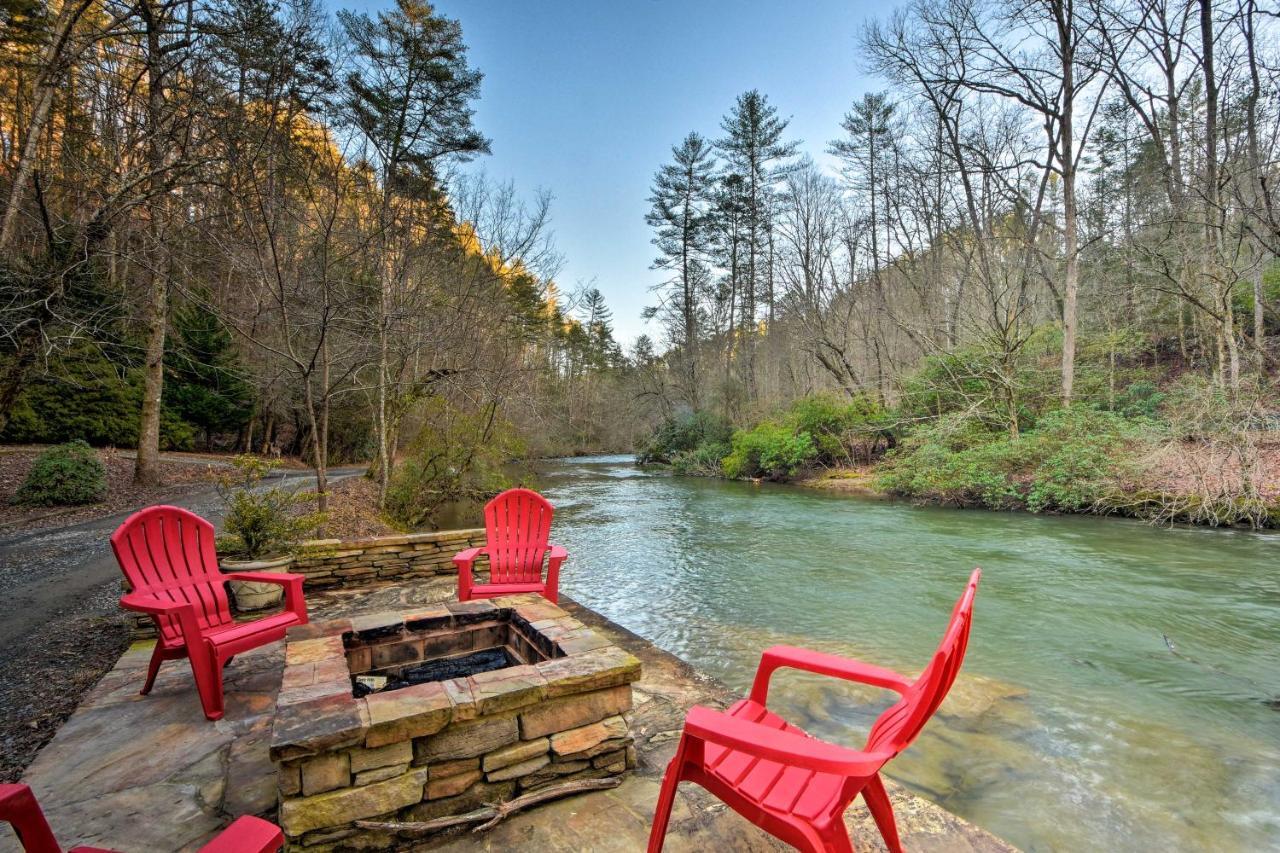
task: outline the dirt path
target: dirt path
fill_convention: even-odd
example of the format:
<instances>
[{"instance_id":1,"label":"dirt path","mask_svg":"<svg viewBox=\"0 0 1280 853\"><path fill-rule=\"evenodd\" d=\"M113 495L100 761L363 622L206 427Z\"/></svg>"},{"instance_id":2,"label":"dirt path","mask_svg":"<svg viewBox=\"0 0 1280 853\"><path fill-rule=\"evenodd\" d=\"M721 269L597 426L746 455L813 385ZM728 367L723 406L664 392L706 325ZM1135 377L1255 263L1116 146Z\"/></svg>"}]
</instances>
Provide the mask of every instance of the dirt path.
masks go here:
<instances>
[{"instance_id":1,"label":"dirt path","mask_svg":"<svg viewBox=\"0 0 1280 853\"><path fill-rule=\"evenodd\" d=\"M0 647L7 651L0 658L0 780L16 779L34 755L72 711L82 696L114 663L127 645L127 632L119 609L120 573L109 548L109 535L133 510L79 523L0 535ZM220 524L223 504L211 487L201 484L168 500ZM286 471L277 476L288 482L307 481L310 472ZM338 468L330 473L334 481L362 473L362 468Z\"/></svg>"}]
</instances>

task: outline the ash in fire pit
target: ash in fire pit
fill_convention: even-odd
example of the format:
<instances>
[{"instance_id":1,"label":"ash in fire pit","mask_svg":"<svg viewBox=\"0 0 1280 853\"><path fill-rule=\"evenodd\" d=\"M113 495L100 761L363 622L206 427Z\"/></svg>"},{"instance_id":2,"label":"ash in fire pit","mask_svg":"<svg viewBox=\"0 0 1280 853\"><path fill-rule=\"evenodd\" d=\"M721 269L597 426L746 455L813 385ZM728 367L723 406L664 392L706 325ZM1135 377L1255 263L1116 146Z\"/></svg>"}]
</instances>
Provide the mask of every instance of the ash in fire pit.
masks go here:
<instances>
[{"instance_id":1,"label":"ash in fire pit","mask_svg":"<svg viewBox=\"0 0 1280 853\"><path fill-rule=\"evenodd\" d=\"M563 653L520 617L507 608L475 614L480 618L426 619L350 633L343 638L353 683L353 694L358 698L374 693L392 691L416 684L454 679L559 657Z\"/></svg>"},{"instance_id":2,"label":"ash in fire pit","mask_svg":"<svg viewBox=\"0 0 1280 853\"><path fill-rule=\"evenodd\" d=\"M386 676L385 686L379 687L369 686L363 680L367 676L355 676L354 696L361 697L371 693L392 691L415 684L448 680L518 665L518 661L504 648L496 648L457 657L433 661L402 669L399 676Z\"/></svg>"}]
</instances>

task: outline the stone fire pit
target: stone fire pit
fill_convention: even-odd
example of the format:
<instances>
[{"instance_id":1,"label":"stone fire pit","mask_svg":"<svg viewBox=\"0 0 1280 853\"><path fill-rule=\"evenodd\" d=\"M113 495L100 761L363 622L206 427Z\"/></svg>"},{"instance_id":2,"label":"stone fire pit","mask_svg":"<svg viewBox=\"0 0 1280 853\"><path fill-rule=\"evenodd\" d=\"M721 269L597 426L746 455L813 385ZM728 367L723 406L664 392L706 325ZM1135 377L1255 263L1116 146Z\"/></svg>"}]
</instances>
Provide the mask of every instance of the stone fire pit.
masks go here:
<instances>
[{"instance_id":1,"label":"stone fire pit","mask_svg":"<svg viewBox=\"0 0 1280 853\"><path fill-rule=\"evenodd\" d=\"M375 614L291 628L286 641L286 664L272 733L271 758L277 763L281 824L292 846L316 849L385 849L391 840L383 833L354 826L356 820L424 821L468 811L561 781L619 775L636 764L626 711L632 709L631 683L640 678L640 662L539 596L513 597L449 604L423 611ZM382 688L362 696L369 683Z\"/></svg>"}]
</instances>

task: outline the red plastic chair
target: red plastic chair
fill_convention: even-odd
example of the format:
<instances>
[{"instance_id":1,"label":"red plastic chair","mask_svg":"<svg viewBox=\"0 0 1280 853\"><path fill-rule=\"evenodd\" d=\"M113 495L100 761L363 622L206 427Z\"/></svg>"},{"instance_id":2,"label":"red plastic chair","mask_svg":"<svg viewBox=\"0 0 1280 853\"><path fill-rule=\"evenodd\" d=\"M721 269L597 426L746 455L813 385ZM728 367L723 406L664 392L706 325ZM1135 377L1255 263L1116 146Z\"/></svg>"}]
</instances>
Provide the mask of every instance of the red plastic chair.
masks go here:
<instances>
[{"instance_id":1,"label":"red plastic chair","mask_svg":"<svg viewBox=\"0 0 1280 853\"><path fill-rule=\"evenodd\" d=\"M724 714L698 705L689 710L677 751L664 777L648 846L649 853L658 853L662 848L678 783L685 780L697 783L758 826L802 851L853 851L842 813L861 792L891 853L901 853L892 807L878 771L913 741L945 697L955 679L965 653L980 570L975 570L955 608L941 643L925 671L913 681L890 670L831 655L785 646L772 647L763 654L749 697L734 704ZM903 697L875 721L863 752L819 741L766 709L766 701L770 677L779 667L789 667L897 691Z\"/></svg>"},{"instance_id":2,"label":"red plastic chair","mask_svg":"<svg viewBox=\"0 0 1280 853\"><path fill-rule=\"evenodd\" d=\"M10 823L26 853L62 853L47 821L29 786L18 783L0 784L0 821ZM272 853L281 849L284 843L283 832L272 823L253 816L242 816L200 849L200 853ZM103 848L79 846L71 849L68 853L114 853Z\"/></svg>"},{"instance_id":3,"label":"red plastic chair","mask_svg":"<svg viewBox=\"0 0 1280 853\"><path fill-rule=\"evenodd\" d=\"M129 517L111 536L111 545L121 568L133 590L121 598L121 605L126 609L151 615L156 625L158 637L141 695L150 693L162 661L189 658L205 715L210 720L220 719L224 713L222 670L234 655L282 639L287 628L308 622L302 587L304 576L296 574L243 572L223 573L219 570L214 544L214 528L209 522L185 509L163 505L146 508ZM285 587L285 611L248 622L233 621L224 584L230 580L276 583Z\"/></svg>"},{"instance_id":4,"label":"red plastic chair","mask_svg":"<svg viewBox=\"0 0 1280 853\"><path fill-rule=\"evenodd\" d=\"M549 544L553 507L545 498L532 490L517 488L502 492L485 505L486 547L467 549L452 558L458 569L460 601L520 593L538 593L554 603L558 602L558 574L567 554L565 548ZM473 563L481 552L488 556L490 571L489 584L475 584L473 576ZM544 559L547 564L546 580L541 576Z\"/></svg>"}]
</instances>

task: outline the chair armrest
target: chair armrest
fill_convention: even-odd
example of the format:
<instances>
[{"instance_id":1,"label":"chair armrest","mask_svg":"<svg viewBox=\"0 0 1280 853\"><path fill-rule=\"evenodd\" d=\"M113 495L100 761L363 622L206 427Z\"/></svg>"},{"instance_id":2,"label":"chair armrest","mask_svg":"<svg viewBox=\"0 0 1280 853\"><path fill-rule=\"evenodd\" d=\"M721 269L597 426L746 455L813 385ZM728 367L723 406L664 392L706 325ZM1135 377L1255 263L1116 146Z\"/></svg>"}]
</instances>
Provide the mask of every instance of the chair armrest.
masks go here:
<instances>
[{"instance_id":1,"label":"chair armrest","mask_svg":"<svg viewBox=\"0 0 1280 853\"><path fill-rule=\"evenodd\" d=\"M474 547L460 552L453 557L453 561L457 568L458 576L459 600L464 601L468 600L474 583L473 574L473 564L476 559L485 549L480 547Z\"/></svg>"},{"instance_id":2,"label":"chair armrest","mask_svg":"<svg viewBox=\"0 0 1280 853\"><path fill-rule=\"evenodd\" d=\"M126 609L151 615L162 615L179 616L182 610L193 611L192 605L188 603L167 600L139 593L129 593L121 597L120 602L121 606Z\"/></svg>"},{"instance_id":3,"label":"chair armrest","mask_svg":"<svg viewBox=\"0 0 1280 853\"><path fill-rule=\"evenodd\" d=\"M763 706L766 702L770 677L776 669L786 667L884 688L902 694L912 685L911 680L893 671L852 659L790 646L774 646L763 652L749 698Z\"/></svg>"},{"instance_id":4,"label":"chair armrest","mask_svg":"<svg viewBox=\"0 0 1280 853\"><path fill-rule=\"evenodd\" d=\"M223 574L227 580L270 583L280 585L285 588L285 609L294 612L299 618L301 624L308 624L308 619L303 591L303 585L306 576L296 573L253 572L229 572Z\"/></svg>"},{"instance_id":5,"label":"chair armrest","mask_svg":"<svg viewBox=\"0 0 1280 853\"><path fill-rule=\"evenodd\" d=\"M189 648L201 641L203 636L196 618L193 604L171 601L139 593L130 593L121 597L120 603L125 609L143 613L156 617L163 615L175 618L178 622L185 641Z\"/></svg>"},{"instance_id":6,"label":"chair armrest","mask_svg":"<svg viewBox=\"0 0 1280 853\"><path fill-rule=\"evenodd\" d=\"M742 751L759 758L816 771L855 777L867 777L876 773L894 754L889 752L862 752L790 732L775 729L696 705L687 714L684 733L700 740Z\"/></svg>"},{"instance_id":7,"label":"chair armrest","mask_svg":"<svg viewBox=\"0 0 1280 853\"><path fill-rule=\"evenodd\" d=\"M558 603L558 579L562 563L568 558L567 550L560 545L549 544L548 568L545 588L547 592L547 597L554 603Z\"/></svg>"}]
</instances>

